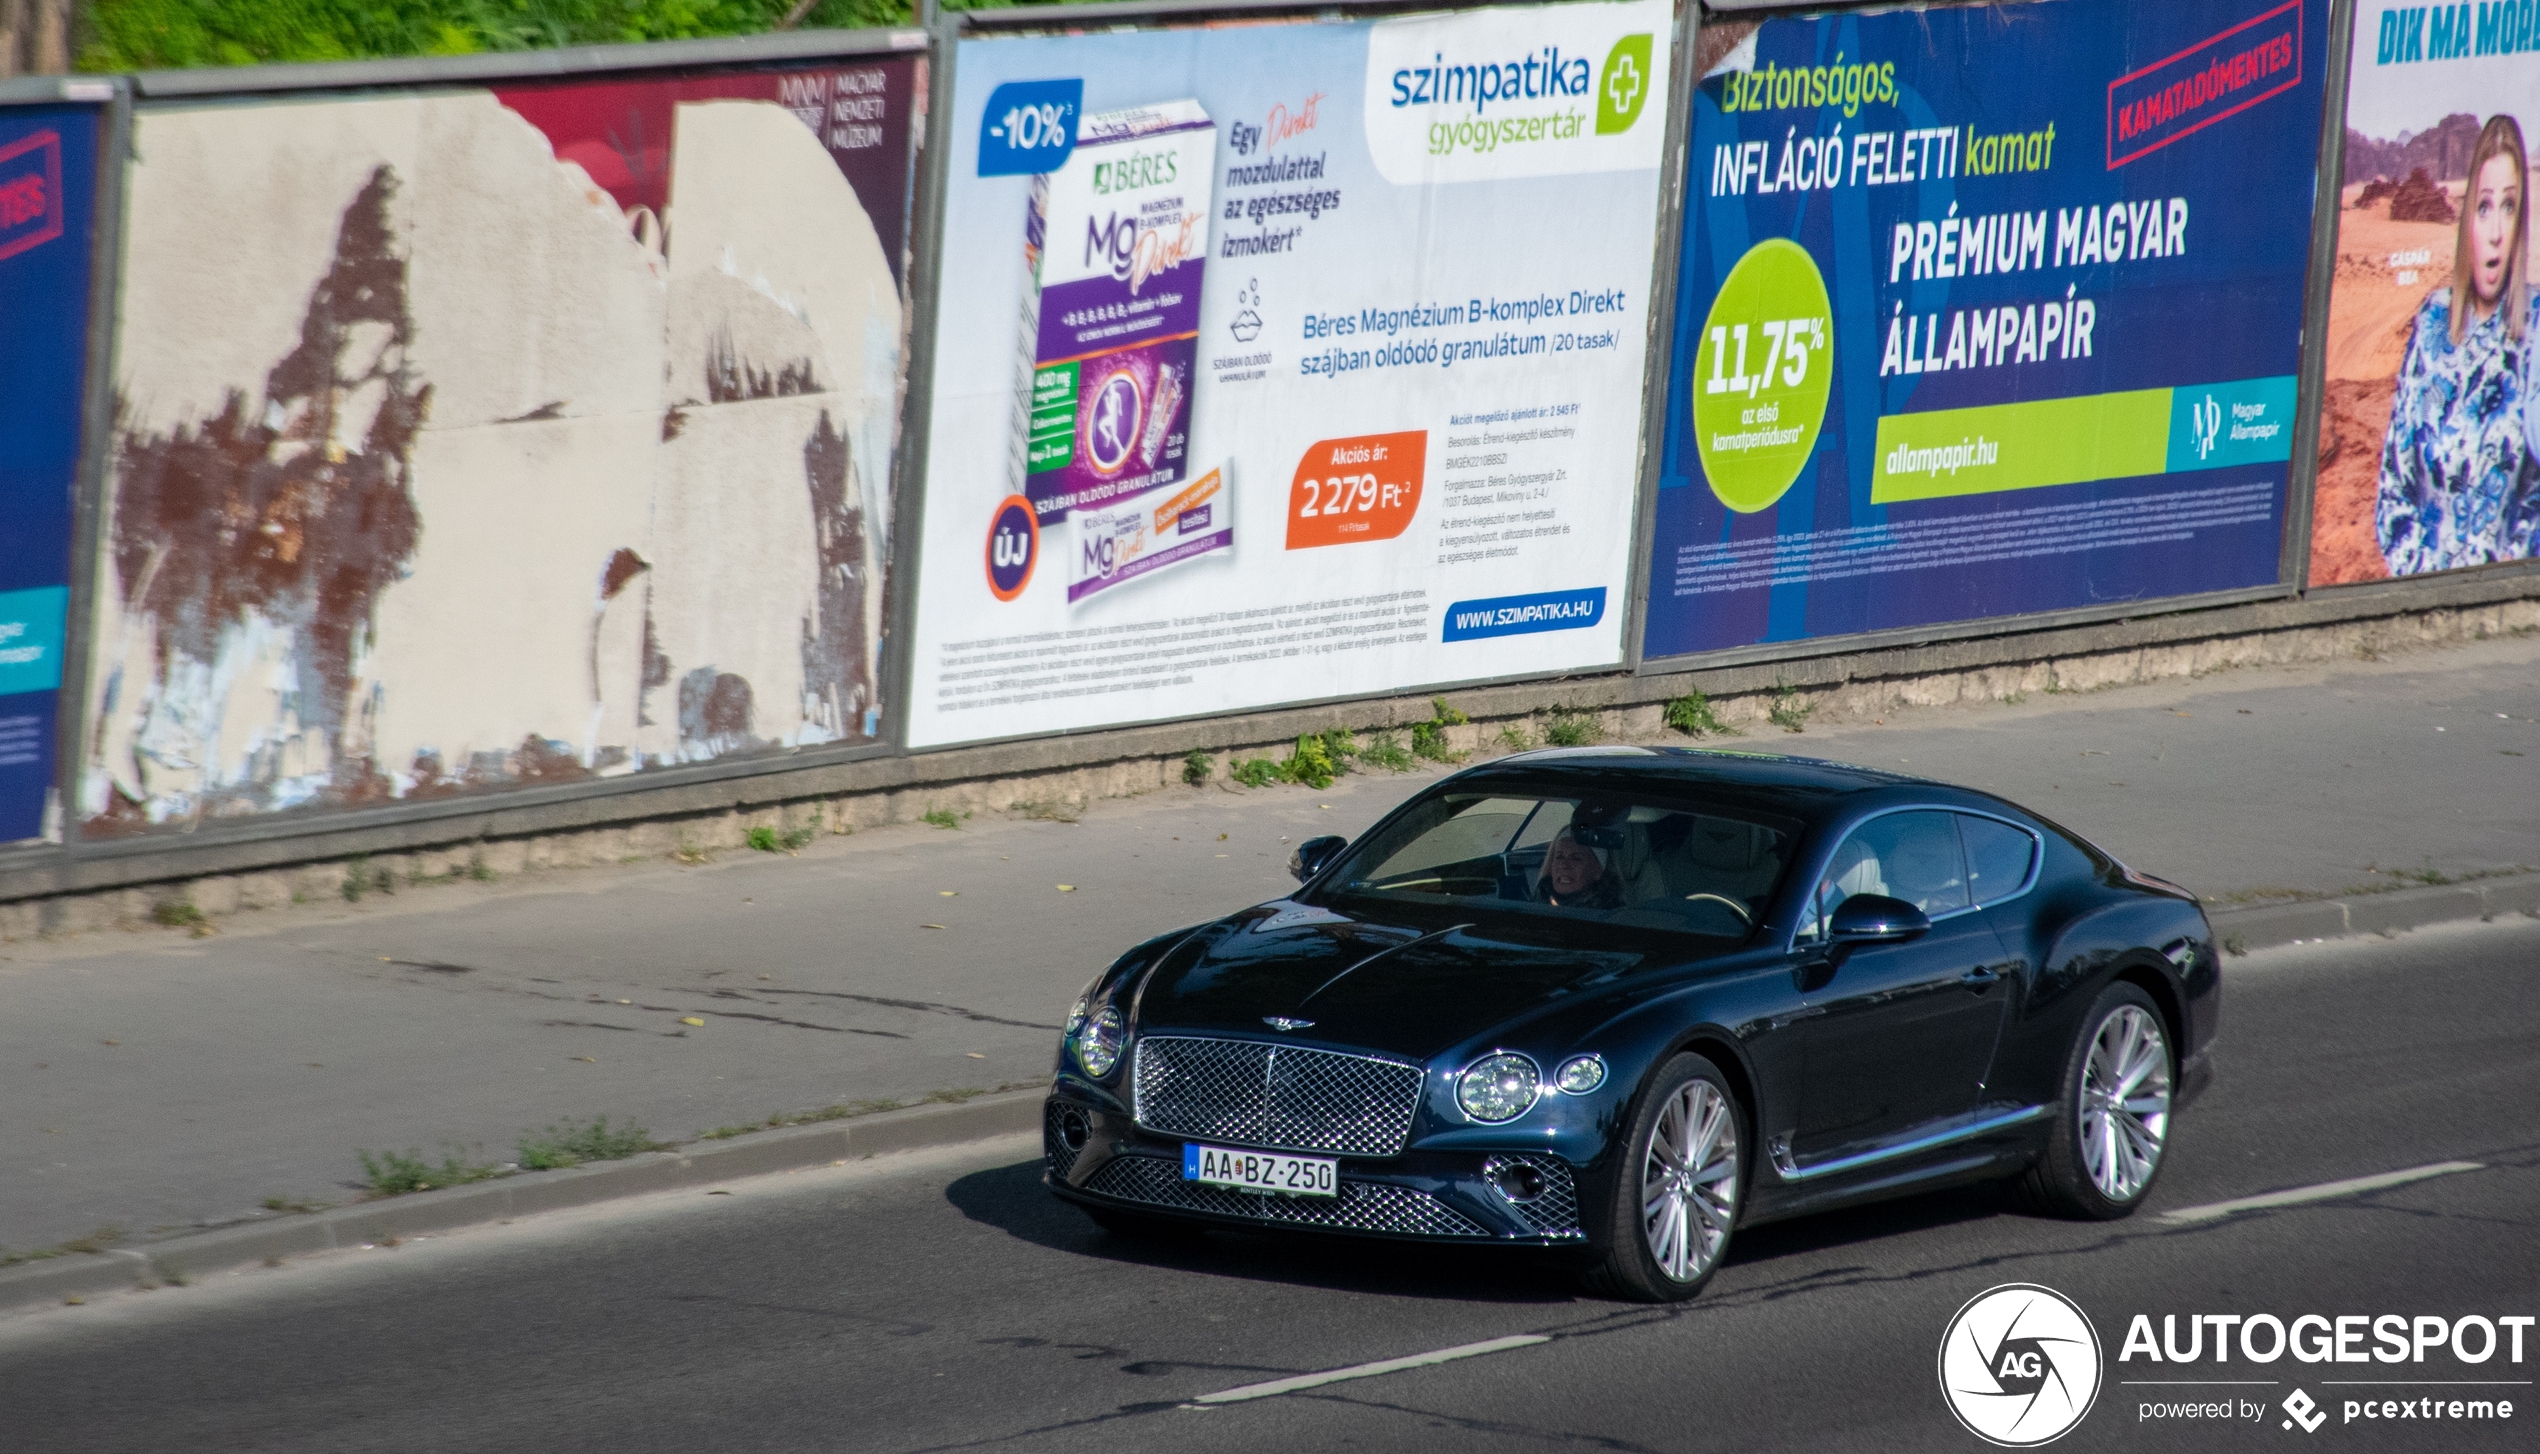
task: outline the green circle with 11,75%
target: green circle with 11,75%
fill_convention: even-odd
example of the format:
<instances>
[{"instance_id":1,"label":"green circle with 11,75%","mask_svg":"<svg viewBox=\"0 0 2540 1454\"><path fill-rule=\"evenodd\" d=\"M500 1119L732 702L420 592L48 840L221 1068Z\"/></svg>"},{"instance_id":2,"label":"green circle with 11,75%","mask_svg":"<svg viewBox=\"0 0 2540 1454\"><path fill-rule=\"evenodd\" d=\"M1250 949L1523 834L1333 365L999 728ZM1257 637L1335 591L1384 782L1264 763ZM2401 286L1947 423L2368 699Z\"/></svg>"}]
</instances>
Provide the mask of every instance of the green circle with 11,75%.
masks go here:
<instances>
[{"instance_id":1,"label":"green circle with 11,75%","mask_svg":"<svg viewBox=\"0 0 2540 1454\"><path fill-rule=\"evenodd\" d=\"M1751 514L1769 508L1789 489L1815 450L1830 392L1832 335L1829 298L1820 270L1805 248L1785 238L1756 243L1732 268L1716 296L1695 347L1693 415L1698 453L1711 490L1732 511Z\"/></svg>"}]
</instances>

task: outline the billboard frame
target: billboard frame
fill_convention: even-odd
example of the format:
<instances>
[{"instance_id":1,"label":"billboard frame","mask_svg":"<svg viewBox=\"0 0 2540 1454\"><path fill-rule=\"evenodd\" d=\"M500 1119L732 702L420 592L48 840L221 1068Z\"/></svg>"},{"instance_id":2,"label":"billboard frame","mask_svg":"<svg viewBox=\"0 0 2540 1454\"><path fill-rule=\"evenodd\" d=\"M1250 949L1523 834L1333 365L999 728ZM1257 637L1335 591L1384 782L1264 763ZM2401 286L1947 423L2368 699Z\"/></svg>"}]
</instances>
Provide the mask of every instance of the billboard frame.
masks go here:
<instances>
[{"instance_id":1,"label":"billboard frame","mask_svg":"<svg viewBox=\"0 0 2540 1454\"><path fill-rule=\"evenodd\" d=\"M1184 29L1216 23L1329 23L1400 15L1463 14L1494 10L1547 8L1544 0L1488 0L1484 3L1440 3L1436 0L1350 0L1336 5L1292 0L1127 0L1123 3L1040 5L973 11L943 10L924 0L933 18L937 48L928 132L937 147L925 167L931 210L924 214L922 235L940 244L943 209L949 182L950 97L960 43L966 39L1067 35L1135 29ZM1636 668L1639 597L1627 564L1620 617L1626 633L1614 664L1548 674L1537 672L1457 679L1382 690L1266 702L1231 711L1188 712L1091 726L1009 734L900 749L911 756L1242 716L1526 683L1630 675ZM1634 489L1632 550L1638 553L1656 454L1648 440L1653 397L1663 401L1663 376L1654 392L1646 353ZM1659 236L1670 236L1682 213L1670 217L1667 170L1684 137L1675 88L1671 87L1656 200ZM915 675L913 653L902 639L885 716L887 735L905 745L907 712ZM907 484L897 508L905 519L921 519L928 481L929 449L922 443L901 453ZM1671 0L1671 63L1685 64L1702 10L1699 0ZM910 614L893 617L911 623L924 561L915 551L895 569L890 595L896 609L905 598ZM914 312L929 328L923 351L912 350L911 368L923 357L931 366L939 290L917 299ZM1672 297L1673 275L1653 246L1648 284L1655 330L1660 289ZM912 377L910 398L916 400L920 384ZM923 386L931 406L931 377Z\"/></svg>"},{"instance_id":2,"label":"billboard frame","mask_svg":"<svg viewBox=\"0 0 2540 1454\"><path fill-rule=\"evenodd\" d=\"M138 112L211 102L621 76L635 78L660 72L731 73L818 60L913 55L921 59L919 97L930 96L932 55L926 31L902 29L820 30L696 41L626 44L464 56L146 72L114 80L124 99L123 131L116 153L117 236L105 267L117 301L91 319L109 338L90 388L101 409L80 468L79 535L70 608L81 658L65 672L65 692L74 671L80 680L78 744L85 741L90 668L85 631L93 612L111 434L112 342L122 283L121 200L128 189L131 117ZM189 830L101 838L80 833L74 805L83 757L73 752L61 762L62 840L43 849L79 863L146 857L181 847L214 847L355 834L373 830L836 766L899 754L887 703L877 736L870 742L802 748L566 784L496 789L426 801L343 810L289 811L211 822ZM912 285L929 243L912 208L907 231L907 277ZM887 589L875 679L888 682L894 639ZM926 169L924 124L909 128L911 185ZM904 453L895 449L890 495L897 510ZM39 857L0 854L0 871ZM915 348L913 312L904 361ZM899 424L906 429L906 379Z\"/></svg>"}]
</instances>

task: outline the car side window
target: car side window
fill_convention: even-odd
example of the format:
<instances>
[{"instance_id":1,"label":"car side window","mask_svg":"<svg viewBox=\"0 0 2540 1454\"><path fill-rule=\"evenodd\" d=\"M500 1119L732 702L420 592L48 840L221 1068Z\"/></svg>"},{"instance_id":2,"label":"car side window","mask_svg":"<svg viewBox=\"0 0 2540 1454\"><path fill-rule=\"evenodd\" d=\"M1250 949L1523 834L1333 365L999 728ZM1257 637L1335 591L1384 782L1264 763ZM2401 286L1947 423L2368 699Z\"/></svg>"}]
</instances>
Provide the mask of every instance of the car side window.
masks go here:
<instances>
[{"instance_id":1,"label":"car side window","mask_svg":"<svg viewBox=\"0 0 2540 1454\"><path fill-rule=\"evenodd\" d=\"M1859 894L1886 895L1912 904L1933 917L1970 906L1966 867L1953 814L1933 809L1884 814L1858 827L1835 852L1820 882L1817 908L1820 928L1846 898Z\"/></svg>"},{"instance_id":2,"label":"car side window","mask_svg":"<svg viewBox=\"0 0 2540 1454\"><path fill-rule=\"evenodd\" d=\"M2037 839L2026 831L1999 820L1969 815L1957 816L1964 843L1973 899L1979 906L1999 902L2017 893L2030 877L2038 849Z\"/></svg>"}]
</instances>

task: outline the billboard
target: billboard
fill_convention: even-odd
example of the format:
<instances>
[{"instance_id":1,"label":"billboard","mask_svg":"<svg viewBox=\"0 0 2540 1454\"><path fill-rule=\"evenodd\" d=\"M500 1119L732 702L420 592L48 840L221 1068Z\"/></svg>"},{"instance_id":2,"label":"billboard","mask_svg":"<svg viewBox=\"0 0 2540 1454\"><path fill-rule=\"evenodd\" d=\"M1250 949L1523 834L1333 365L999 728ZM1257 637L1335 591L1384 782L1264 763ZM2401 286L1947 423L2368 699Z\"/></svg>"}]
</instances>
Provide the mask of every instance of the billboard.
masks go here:
<instances>
[{"instance_id":1,"label":"billboard","mask_svg":"<svg viewBox=\"0 0 2540 1454\"><path fill-rule=\"evenodd\" d=\"M2347 101L2335 261L2327 334L2309 576L2311 585L2351 583L2529 558L2540 544L2540 329L2529 206L2540 112L2540 33L2529 5L2398 6L2364 2L2357 9Z\"/></svg>"},{"instance_id":2,"label":"billboard","mask_svg":"<svg viewBox=\"0 0 2540 1454\"><path fill-rule=\"evenodd\" d=\"M1673 15L1662 0L1348 20L961 40L954 69L907 739L915 748L1620 663Z\"/></svg>"},{"instance_id":3,"label":"billboard","mask_svg":"<svg viewBox=\"0 0 2540 1454\"><path fill-rule=\"evenodd\" d=\"M0 347L0 549L0 843L46 837L55 781L55 751L86 378L101 145L107 112L101 104L43 103L0 106L0 319L6 319L6 347Z\"/></svg>"},{"instance_id":4,"label":"billboard","mask_svg":"<svg viewBox=\"0 0 2540 1454\"><path fill-rule=\"evenodd\" d=\"M77 804L85 833L109 835L616 777L878 737L877 662L905 339L903 284L921 56L882 52L767 68L158 105L137 118L117 362L115 430L96 610L93 721Z\"/></svg>"},{"instance_id":5,"label":"billboard","mask_svg":"<svg viewBox=\"0 0 2540 1454\"><path fill-rule=\"evenodd\" d=\"M1686 159L1686 206L1642 649L1648 658L2268 586L2279 578L2320 108L2324 0L2163 1L2116 6L2046 3L1831 15L1705 27Z\"/></svg>"}]
</instances>

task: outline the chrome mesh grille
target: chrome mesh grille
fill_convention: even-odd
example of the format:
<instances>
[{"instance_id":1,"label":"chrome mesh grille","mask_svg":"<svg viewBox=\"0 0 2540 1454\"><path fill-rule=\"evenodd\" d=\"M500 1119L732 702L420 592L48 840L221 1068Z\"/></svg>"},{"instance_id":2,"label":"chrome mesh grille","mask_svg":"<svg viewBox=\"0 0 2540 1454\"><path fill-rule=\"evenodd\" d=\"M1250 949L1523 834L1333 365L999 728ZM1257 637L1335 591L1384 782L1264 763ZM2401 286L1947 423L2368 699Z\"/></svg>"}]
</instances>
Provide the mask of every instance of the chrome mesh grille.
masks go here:
<instances>
[{"instance_id":1,"label":"chrome mesh grille","mask_svg":"<svg viewBox=\"0 0 2540 1454\"><path fill-rule=\"evenodd\" d=\"M1429 1194L1396 1185L1343 1180L1336 1198L1303 1198L1240 1192L1183 1180L1180 1164L1146 1156L1122 1156L1103 1165L1093 1176L1088 1189L1122 1199L1175 1209L1244 1218L1269 1224L1308 1226L1328 1229L1442 1237L1487 1238L1491 1233Z\"/></svg>"},{"instance_id":2,"label":"chrome mesh grille","mask_svg":"<svg viewBox=\"0 0 2540 1454\"><path fill-rule=\"evenodd\" d=\"M1045 1105L1044 1135L1045 1145L1045 1159L1053 1179L1064 1181L1081 1151L1067 1144L1062 1133L1062 1124L1067 1110L1055 1101Z\"/></svg>"},{"instance_id":3,"label":"chrome mesh grille","mask_svg":"<svg viewBox=\"0 0 2540 1454\"><path fill-rule=\"evenodd\" d=\"M1267 1148L1387 1157L1403 1149L1419 1099L1423 1072L1415 1065L1365 1056L1254 1041L1170 1036L1143 1038L1135 1048L1134 1087L1137 1119L1142 1126L1165 1134Z\"/></svg>"},{"instance_id":4,"label":"chrome mesh grille","mask_svg":"<svg viewBox=\"0 0 2540 1454\"><path fill-rule=\"evenodd\" d=\"M1511 1214L1537 1234L1550 1237L1583 1238L1574 1177L1569 1164L1557 1157L1531 1154L1494 1155L1484 1162L1484 1177L1495 1182L1502 1167L1524 1165L1533 1168L1545 1179L1545 1192L1529 1201L1519 1202L1503 1197Z\"/></svg>"}]
</instances>

